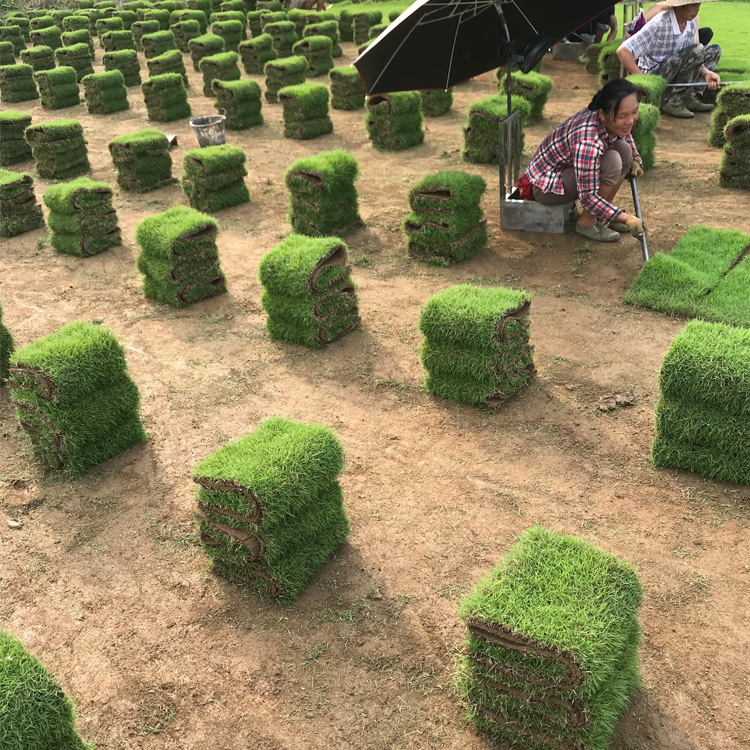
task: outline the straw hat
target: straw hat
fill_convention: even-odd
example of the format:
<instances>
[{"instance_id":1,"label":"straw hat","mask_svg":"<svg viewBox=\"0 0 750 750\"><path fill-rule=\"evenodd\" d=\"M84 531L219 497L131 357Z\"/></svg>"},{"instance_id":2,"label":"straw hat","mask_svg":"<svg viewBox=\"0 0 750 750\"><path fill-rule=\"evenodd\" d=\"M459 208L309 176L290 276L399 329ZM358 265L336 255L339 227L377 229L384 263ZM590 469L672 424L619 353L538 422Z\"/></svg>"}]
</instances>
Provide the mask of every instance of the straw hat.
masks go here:
<instances>
[{"instance_id":1,"label":"straw hat","mask_svg":"<svg viewBox=\"0 0 750 750\"><path fill-rule=\"evenodd\" d=\"M665 0L665 4L676 7L693 4L701 4L707 2L711 2L715 0Z\"/></svg>"}]
</instances>

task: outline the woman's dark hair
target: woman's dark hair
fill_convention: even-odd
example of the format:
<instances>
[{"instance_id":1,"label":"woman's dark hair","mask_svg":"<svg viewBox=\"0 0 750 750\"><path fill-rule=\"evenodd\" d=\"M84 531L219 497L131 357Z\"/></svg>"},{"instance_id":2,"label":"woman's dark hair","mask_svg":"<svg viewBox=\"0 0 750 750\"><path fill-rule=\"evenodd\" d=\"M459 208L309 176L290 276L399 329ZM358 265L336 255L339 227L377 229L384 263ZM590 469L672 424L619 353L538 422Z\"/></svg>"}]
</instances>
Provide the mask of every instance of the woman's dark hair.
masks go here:
<instances>
[{"instance_id":1,"label":"woman's dark hair","mask_svg":"<svg viewBox=\"0 0 750 750\"><path fill-rule=\"evenodd\" d=\"M609 82L596 93L588 107L589 110L595 112L601 110L607 114L617 115L619 111L620 105L623 99L632 94L636 94L637 90L633 84L624 79L619 78Z\"/></svg>"}]
</instances>

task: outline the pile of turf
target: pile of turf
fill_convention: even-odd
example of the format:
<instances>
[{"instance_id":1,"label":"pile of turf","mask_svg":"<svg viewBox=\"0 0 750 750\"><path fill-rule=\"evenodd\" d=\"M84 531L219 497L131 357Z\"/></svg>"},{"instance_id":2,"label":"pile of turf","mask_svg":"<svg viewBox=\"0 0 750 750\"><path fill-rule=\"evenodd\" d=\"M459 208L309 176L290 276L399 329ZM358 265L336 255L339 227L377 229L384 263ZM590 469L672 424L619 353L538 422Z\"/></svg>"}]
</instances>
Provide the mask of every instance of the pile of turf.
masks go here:
<instances>
[{"instance_id":1,"label":"pile of turf","mask_svg":"<svg viewBox=\"0 0 750 750\"><path fill-rule=\"evenodd\" d=\"M666 90L667 84L666 80L659 75L638 74L628 76L628 81L634 85L637 91L637 95L639 102L649 104L659 108L661 107L662 98Z\"/></svg>"},{"instance_id":2,"label":"pile of turf","mask_svg":"<svg viewBox=\"0 0 750 750\"><path fill-rule=\"evenodd\" d=\"M278 93L283 88L305 83L307 68L307 61L302 55L269 61L264 67L265 79L265 90L264 94L267 102L278 103Z\"/></svg>"},{"instance_id":3,"label":"pile of turf","mask_svg":"<svg viewBox=\"0 0 750 750\"><path fill-rule=\"evenodd\" d=\"M333 67L329 73L331 97L331 108L350 111L365 107L366 89L357 69L352 66Z\"/></svg>"},{"instance_id":4,"label":"pile of turf","mask_svg":"<svg viewBox=\"0 0 750 750\"><path fill-rule=\"evenodd\" d=\"M720 169L720 182L723 187L739 189L750 190L750 115L742 115L729 120L725 128L725 135L726 143Z\"/></svg>"},{"instance_id":5,"label":"pile of turf","mask_svg":"<svg viewBox=\"0 0 750 750\"><path fill-rule=\"evenodd\" d=\"M129 109L129 104L127 96L127 90L123 74L118 70L91 74L81 79L84 87L87 110L91 114L110 114Z\"/></svg>"},{"instance_id":6,"label":"pile of turf","mask_svg":"<svg viewBox=\"0 0 750 750\"><path fill-rule=\"evenodd\" d=\"M750 331L720 324L691 320L674 340L663 362L660 375L660 399L656 408L655 438L652 447L652 461L659 467L683 469L712 479L750 485L750 444L744 439L750 437L747 420L750 411Z\"/></svg>"},{"instance_id":7,"label":"pile of turf","mask_svg":"<svg viewBox=\"0 0 750 750\"><path fill-rule=\"evenodd\" d=\"M188 102L187 93L182 75L175 73L169 73L151 77L141 84L149 120L159 122L169 122L191 116L191 108Z\"/></svg>"},{"instance_id":8,"label":"pile of turf","mask_svg":"<svg viewBox=\"0 0 750 750\"><path fill-rule=\"evenodd\" d=\"M309 82L286 87L278 91L278 98L283 107L284 137L299 140L306 140L333 133L333 124L329 116L328 103L329 94L327 87L323 84Z\"/></svg>"},{"instance_id":9,"label":"pile of turf","mask_svg":"<svg viewBox=\"0 0 750 750\"><path fill-rule=\"evenodd\" d=\"M137 52L134 50L121 50L114 52L108 52L103 54L102 59L105 71L119 71L123 76L126 87L141 85L141 80L140 65Z\"/></svg>"},{"instance_id":10,"label":"pile of turf","mask_svg":"<svg viewBox=\"0 0 750 750\"><path fill-rule=\"evenodd\" d=\"M82 741L75 729L75 707L57 682L33 653L26 649L17 637L0 628L0 700L3 722L0 728L0 738L9 750L19 750L35 748L58 748L68 750L86 750L89 746ZM2 353L0 349L0 382L2 382ZM3 338L2 327L0 323L0 346Z\"/></svg>"},{"instance_id":11,"label":"pile of turf","mask_svg":"<svg viewBox=\"0 0 750 750\"><path fill-rule=\"evenodd\" d=\"M375 39L384 31L388 28L389 23L381 23L370 27L368 34L368 39L371 40Z\"/></svg>"},{"instance_id":12,"label":"pile of turf","mask_svg":"<svg viewBox=\"0 0 750 750\"><path fill-rule=\"evenodd\" d=\"M262 113L262 92L258 83L250 79L232 81L213 81L212 88L216 98L214 105L218 112L226 115L225 128L232 130L242 130L262 125L264 121Z\"/></svg>"},{"instance_id":13,"label":"pile of turf","mask_svg":"<svg viewBox=\"0 0 750 750\"><path fill-rule=\"evenodd\" d=\"M105 17L118 17L123 21L123 30L131 30L132 25L138 20L138 16L135 11L123 9L109 9L105 11Z\"/></svg>"},{"instance_id":14,"label":"pile of turf","mask_svg":"<svg viewBox=\"0 0 750 750\"><path fill-rule=\"evenodd\" d=\"M728 121L737 117L750 114L750 82L737 84L723 88L717 98L717 105L712 114L711 130L709 136L709 144L720 149L726 144L725 129Z\"/></svg>"},{"instance_id":15,"label":"pile of turf","mask_svg":"<svg viewBox=\"0 0 750 750\"><path fill-rule=\"evenodd\" d=\"M241 148L226 144L188 151L185 155L183 165L182 187L188 197L191 207L199 211L212 212L223 210L249 201L250 197L243 178L248 174L245 166L246 156Z\"/></svg>"},{"instance_id":16,"label":"pile of turf","mask_svg":"<svg viewBox=\"0 0 750 750\"><path fill-rule=\"evenodd\" d=\"M236 52L229 51L201 58L199 65L203 78L204 85L203 90L203 95L209 97L213 95L212 83L215 81L236 81L241 79L241 72L238 66L239 56Z\"/></svg>"},{"instance_id":17,"label":"pile of turf","mask_svg":"<svg viewBox=\"0 0 750 750\"><path fill-rule=\"evenodd\" d=\"M9 363L10 357L15 349L14 340L10 332L3 322L3 311L2 304L0 304L0 387L6 381L9 376ZM1 653L2 647L0 647Z\"/></svg>"},{"instance_id":18,"label":"pile of turf","mask_svg":"<svg viewBox=\"0 0 750 750\"><path fill-rule=\"evenodd\" d=\"M239 584L247 585L274 599L289 603L297 598L311 578L348 536L349 524L343 504L343 494L337 478L344 466L343 450L335 434L325 427L275 417L261 422L255 431L220 448L193 469L193 479L199 486L197 520L202 545L217 575Z\"/></svg>"},{"instance_id":19,"label":"pile of turf","mask_svg":"<svg viewBox=\"0 0 750 750\"><path fill-rule=\"evenodd\" d=\"M271 36L273 40L273 46L278 58L289 58L292 54L293 48L298 39L293 22L288 21L281 21L266 24L263 31Z\"/></svg>"},{"instance_id":20,"label":"pile of turf","mask_svg":"<svg viewBox=\"0 0 750 750\"><path fill-rule=\"evenodd\" d=\"M327 236L343 236L362 224L358 204L358 197L354 182L358 175L358 163L354 157L343 151L331 151L303 158L294 162L286 172L285 181L289 194L289 220L295 233L312 237Z\"/></svg>"},{"instance_id":21,"label":"pile of turf","mask_svg":"<svg viewBox=\"0 0 750 750\"><path fill-rule=\"evenodd\" d=\"M96 32L100 45L103 46L103 35L109 31L124 30L124 24L122 19L118 17L104 17L97 20L95 24Z\"/></svg>"},{"instance_id":22,"label":"pile of turf","mask_svg":"<svg viewBox=\"0 0 750 750\"><path fill-rule=\"evenodd\" d=\"M378 11L368 11L364 12L356 12L352 14L353 40L356 45L361 45L368 41L370 28L381 23L382 19L382 12Z\"/></svg>"},{"instance_id":23,"label":"pile of turf","mask_svg":"<svg viewBox=\"0 0 750 750\"><path fill-rule=\"evenodd\" d=\"M211 11L214 4L213 0L185 0L185 8L192 10L197 10L201 11L205 14L207 18Z\"/></svg>"},{"instance_id":24,"label":"pile of turf","mask_svg":"<svg viewBox=\"0 0 750 750\"><path fill-rule=\"evenodd\" d=\"M70 47L76 46L79 44L85 44L89 48L92 64L94 60L94 41L86 28L68 32L64 32L62 35L63 47L56 51L56 56L63 50Z\"/></svg>"},{"instance_id":25,"label":"pile of turf","mask_svg":"<svg viewBox=\"0 0 750 750\"><path fill-rule=\"evenodd\" d=\"M62 46L61 31L57 26L50 26L45 28L30 31L30 41L33 46L46 46L55 50Z\"/></svg>"},{"instance_id":26,"label":"pile of turf","mask_svg":"<svg viewBox=\"0 0 750 750\"><path fill-rule=\"evenodd\" d=\"M132 32L128 30L106 31L102 36L102 48L107 52L126 50L137 50Z\"/></svg>"},{"instance_id":27,"label":"pile of turf","mask_svg":"<svg viewBox=\"0 0 750 750\"><path fill-rule=\"evenodd\" d=\"M236 20L226 20L228 21L214 22L211 28L212 33L222 38L224 42L224 48L228 51L237 52L239 44L246 39L244 24Z\"/></svg>"},{"instance_id":28,"label":"pile of turf","mask_svg":"<svg viewBox=\"0 0 750 750\"><path fill-rule=\"evenodd\" d=\"M242 27L241 38L243 41L246 37L246 14L242 11L221 11L210 15L209 21L211 24L222 23L229 21L236 21L240 23Z\"/></svg>"},{"instance_id":29,"label":"pile of turf","mask_svg":"<svg viewBox=\"0 0 750 750\"><path fill-rule=\"evenodd\" d=\"M279 0L258 0L256 3L256 10L260 11L264 11L277 12L283 11L285 5Z\"/></svg>"},{"instance_id":30,"label":"pile of turf","mask_svg":"<svg viewBox=\"0 0 750 750\"><path fill-rule=\"evenodd\" d=\"M316 348L324 346L343 336L358 326L360 322L357 300L347 261L347 248L339 239L322 237L316 238L293 234L262 258L259 267L259 278L263 287L262 304L267 316L266 326L271 338Z\"/></svg>"},{"instance_id":31,"label":"pile of turf","mask_svg":"<svg viewBox=\"0 0 750 750\"><path fill-rule=\"evenodd\" d=\"M434 396L471 404L497 407L526 386L534 378L533 349L528 343L530 334L527 318L530 306L530 294L501 287L492 288L461 285L451 287L429 299L422 311L419 327L424 336L421 351L421 362L427 374L424 388Z\"/></svg>"},{"instance_id":32,"label":"pile of turf","mask_svg":"<svg viewBox=\"0 0 750 750\"><path fill-rule=\"evenodd\" d=\"M535 72L524 73L515 70L511 74L511 96L527 99L531 109L529 119L536 120L543 118L543 111L554 83L551 78ZM497 71L498 89L498 95L506 95L506 81L507 73L500 67Z\"/></svg>"},{"instance_id":33,"label":"pile of turf","mask_svg":"<svg viewBox=\"0 0 750 750\"><path fill-rule=\"evenodd\" d=\"M31 159L32 155L31 149L24 137L24 130L33 122L30 114L12 110L0 110L0 166L10 166Z\"/></svg>"},{"instance_id":34,"label":"pile of turf","mask_svg":"<svg viewBox=\"0 0 750 750\"><path fill-rule=\"evenodd\" d=\"M3 22L8 25L15 25L19 27L21 35L25 43L30 43L30 19L24 16L13 14L8 14L4 17Z\"/></svg>"},{"instance_id":35,"label":"pile of turf","mask_svg":"<svg viewBox=\"0 0 750 750\"><path fill-rule=\"evenodd\" d=\"M109 142L108 147L117 175L118 185L124 190L129 192L144 193L171 184L175 181L172 175L172 161L169 142L165 134L153 129L143 129L134 133L118 136Z\"/></svg>"},{"instance_id":36,"label":"pile of turf","mask_svg":"<svg viewBox=\"0 0 750 750\"><path fill-rule=\"evenodd\" d=\"M0 25L0 41L6 41L11 43L13 47L15 55L20 55L21 50L25 49L26 43L22 35L20 26L13 24L7 25Z\"/></svg>"},{"instance_id":37,"label":"pile of turf","mask_svg":"<svg viewBox=\"0 0 750 750\"><path fill-rule=\"evenodd\" d=\"M88 30L92 37L98 36L96 26L96 21L104 17L104 12L99 10L90 9L75 11L72 17L81 16L86 18Z\"/></svg>"},{"instance_id":38,"label":"pile of turf","mask_svg":"<svg viewBox=\"0 0 750 750\"><path fill-rule=\"evenodd\" d=\"M502 120L507 116L507 100L501 96L491 96L473 102L469 105L467 125L464 130L464 147L462 151L462 156L465 161L477 164L487 164L498 163L499 138ZM523 126L530 116L531 107L527 100L521 97L513 99L513 107L521 112L522 127L521 138L521 151L523 151L524 143Z\"/></svg>"},{"instance_id":39,"label":"pile of turf","mask_svg":"<svg viewBox=\"0 0 750 750\"><path fill-rule=\"evenodd\" d=\"M38 174L44 179L53 180L63 180L75 178L89 171L90 167L82 125L77 120L55 120L27 127L25 131L25 137L32 150Z\"/></svg>"},{"instance_id":40,"label":"pile of turf","mask_svg":"<svg viewBox=\"0 0 750 750\"><path fill-rule=\"evenodd\" d=\"M202 32L198 21L192 20L180 21L170 26L170 30L174 37L176 46L181 53L189 53L189 41L200 36Z\"/></svg>"},{"instance_id":41,"label":"pile of turf","mask_svg":"<svg viewBox=\"0 0 750 750\"><path fill-rule=\"evenodd\" d=\"M62 31L65 18L72 16L74 11L71 9L50 9L48 12L53 21L52 25L57 26Z\"/></svg>"},{"instance_id":42,"label":"pile of turf","mask_svg":"<svg viewBox=\"0 0 750 750\"><path fill-rule=\"evenodd\" d=\"M256 38L263 34L262 23L262 18L265 12L256 10L248 12L246 18L248 27L251 33L251 38Z\"/></svg>"},{"instance_id":43,"label":"pile of turf","mask_svg":"<svg viewBox=\"0 0 750 750\"><path fill-rule=\"evenodd\" d=\"M655 148L657 143L656 128L660 121L660 107L647 103L639 103L639 119L632 134L639 153L643 161L644 169L648 170L654 167L656 161L655 152Z\"/></svg>"},{"instance_id":44,"label":"pile of turf","mask_svg":"<svg viewBox=\"0 0 750 750\"><path fill-rule=\"evenodd\" d=\"M63 27L64 31L62 39L65 44L65 38L64 34L84 30L89 31L89 21L87 16L83 15L74 14L65 18L63 22ZM88 36L91 36L90 31Z\"/></svg>"},{"instance_id":45,"label":"pile of turf","mask_svg":"<svg viewBox=\"0 0 750 750\"><path fill-rule=\"evenodd\" d=\"M41 96L42 108L54 110L78 105L80 101L79 90L75 68L65 66L37 72L34 76Z\"/></svg>"},{"instance_id":46,"label":"pile of turf","mask_svg":"<svg viewBox=\"0 0 750 750\"><path fill-rule=\"evenodd\" d=\"M339 44L339 38L338 25L335 20L330 20L307 25L303 33L303 38L318 36L327 36L331 41L331 54L334 59L342 56L343 52Z\"/></svg>"},{"instance_id":47,"label":"pile of turf","mask_svg":"<svg viewBox=\"0 0 750 750\"><path fill-rule=\"evenodd\" d=\"M487 187L482 177L458 171L444 171L425 177L409 191L409 201L412 212L403 222L402 227L407 237L407 251L410 256L434 265L448 266L475 256L486 249L488 239L486 222L479 202Z\"/></svg>"},{"instance_id":48,"label":"pile of turf","mask_svg":"<svg viewBox=\"0 0 750 750\"><path fill-rule=\"evenodd\" d=\"M34 79L34 71L32 67L24 63L19 63L14 65L0 66L0 101L7 103L26 101L40 98Z\"/></svg>"},{"instance_id":49,"label":"pile of turf","mask_svg":"<svg viewBox=\"0 0 750 750\"><path fill-rule=\"evenodd\" d=\"M621 62L617 54L617 50L621 44L621 40L613 40L602 45L598 58L599 70L598 69L600 86L604 86L608 82L617 79L621 77Z\"/></svg>"},{"instance_id":50,"label":"pile of turf","mask_svg":"<svg viewBox=\"0 0 750 750\"><path fill-rule=\"evenodd\" d=\"M131 28L136 46L139 51L143 51L143 44L142 40L144 35L149 35L156 33L160 30L159 22L155 20L151 20L149 21L139 21L134 23Z\"/></svg>"},{"instance_id":51,"label":"pile of turf","mask_svg":"<svg viewBox=\"0 0 750 750\"><path fill-rule=\"evenodd\" d=\"M151 8L149 9L143 9L143 20L150 21L157 21L159 24L159 31L168 31L170 24L170 10L163 8Z\"/></svg>"},{"instance_id":52,"label":"pile of turf","mask_svg":"<svg viewBox=\"0 0 750 750\"><path fill-rule=\"evenodd\" d=\"M223 39L217 35L208 33L190 40L188 44L190 49L191 57L193 64L195 70L200 72L200 62L204 57L216 55L223 52L225 48Z\"/></svg>"},{"instance_id":53,"label":"pile of turf","mask_svg":"<svg viewBox=\"0 0 750 750\"><path fill-rule=\"evenodd\" d=\"M121 244L121 235L117 216L112 204L112 190L106 183L93 181L87 177L81 177L73 181L49 187L44 194L44 201L49 211L47 224L51 232L50 242L53 248L59 253L80 257L89 257Z\"/></svg>"},{"instance_id":54,"label":"pile of turf","mask_svg":"<svg viewBox=\"0 0 750 750\"><path fill-rule=\"evenodd\" d=\"M55 52L49 46L32 46L21 51L20 57L23 64L30 65L34 72L49 70L55 67Z\"/></svg>"},{"instance_id":55,"label":"pile of turf","mask_svg":"<svg viewBox=\"0 0 750 750\"><path fill-rule=\"evenodd\" d=\"M6 41L0 41L0 66L11 65L16 64L16 57L12 42Z\"/></svg>"},{"instance_id":56,"label":"pile of turf","mask_svg":"<svg viewBox=\"0 0 750 750\"><path fill-rule=\"evenodd\" d=\"M226 280L221 270L216 240L219 229L218 223L210 217L184 206L175 206L165 212L147 217L137 226L135 238L140 248L137 264L139 271L144 275L143 291L148 298L176 307L182 308L226 291Z\"/></svg>"},{"instance_id":57,"label":"pile of turf","mask_svg":"<svg viewBox=\"0 0 750 750\"><path fill-rule=\"evenodd\" d=\"M446 90L420 90L422 113L425 117L438 117L447 113L452 108L453 100L452 89Z\"/></svg>"},{"instance_id":58,"label":"pile of turf","mask_svg":"<svg viewBox=\"0 0 750 750\"><path fill-rule=\"evenodd\" d=\"M424 133L422 125L421 96L419 92L413 91L372 96L367 99L365 122L368 135L375 149L381 151L399 151L423 143Z\"/></svg>"},{"instance_id":59,"label":"pile of turf","mask_svg":"<svg viewBox=\"0 0 750 750\"><path fill-rule=\"evenodd\" d=\"M557 533L536 525L523 533L510 551L459 605L468 632L455 680L466 708L467 719L500 746L536 750L606 750L620 714L625 710L640 681L638 650L641 630L637 612L642 602L642 589L636 573L630 564L580 538Z\"/></svg>"},{"instance_id":60,"label":"pile of turf","mask_svg":"<svg viewBox=\"0 0 750 750\"><path fill-rule=\"evenodd\" d=\"M208 18L205 12L201 10L196 9L194 10L183 10L177 11L177 16L178 22L170 27L177 38L178 34L174 29L174 25L180 25L190 21L192 29L192 22L197 22L199 27L199 35L205 34L208 27ZM185 48L184 52L188 52L189 50ZM190 38L195 38L191 36Z\"/></svg>"},{"instance_id":61,"label":"pile of turf","mask_svg":"<svg viewBox=\"0 0 750 750\"><path fill-rule=\"evenodd\" d=\"M89 47L86 43L81 42L67 46L63 46L55 52L56 62L60 66L72 67L76 73L76 79L79 83L83 77L94 72L93 67L93 55Z\"/></svg>"},{"instance_id":62,"label":"pile of turf","mask_svg":"<svg viewBox=\"0 0 750 750\"><path fill-rule=\"evenodd\" d=\"M147 60L147 68L151 77L168 73L176 73L182 75L185 88L189 87L188 77L182 54L179 50L170 50L160 55Z\"/></svg>"},{"instance_id":63,"label":"pile of turf","mask_svg":"<svg viewBox=\"0 0 750 750\"><path fill-rule=\"evenodd\" d=\"M222 12L240 12L244 15L247 11L244 0L227 0L220 3L220 8Z\"/></svg>"},{"instance_id":64,"label":"pile of turf","mask_svg":"<svg viewBox=\"0 0 750 750\"><path fill-rule=\"evenodd\" d=\"M334 62L331 53L332 43L329 37L325 36L308 36L293 45L293 54L304 56L308 63L308 77L314 77L327 74L334 66Z\"/></svg>"},{"instance_id":65,"label":"pile of turf","mask_svg":"<svg viewBox=\"0 0 750 750\"><path fill-rule=\"evenodd\" d=\"M347 10L342 10L338 19L338 31L340 40L346 42L353 42L354 40L353 18L351 12Z\"/></svg>"},{"instance_id":66,"label":"pile of turf","mask_svg":"<svg viewBox=\"0 0 750 750\"><path fill-rule=\"evenodd\" d=\"M41 206L38 205L34 192L32 179L30 175L0 168L0 237L13 237L43 227L44 223Z\"/></svg>"},{"instance_id":67,"label":"pile of turf","mask_svg":"<svg viewBox=\"0 0 750 750\"><path fill-rule=\"evenodd\" d=\"M170 50L177 50L177 46L172 32L168 30L161 30L154 33L142 35L141 42L146 60L161 55Z\"/></svg>"},{"instance_id":68,"label":"pile of turf","mask_svg":"<svg viewBox=\"0 0 750 750\"><path fill-rule=\"evenodd\" d=\"M307 11L302 9L290 8L287 12L287 20L291 21L295 26L295 30L297 34L298 38L302 38L305 27L307 24Z\"/></svg>"},{"instance_id":69,"label":"pile of turf","mask_svg":"<svg viewBox=\"0 0 750 750\"><path fill-rule=\"evenodd\" d=\"M265 63L276 59L276 53L273 47L273 40L271 36L267 34L262 34L249 40L239 43L238 50L246 73L251 74L263 74Z\"/></svg>"},{"instance_id":70,"label":"pile of turf","mask_svg":"<svg viewBox=\"0 0 750 750\"><path fill-rule=\"evenodd\" d=\"M262 11L260 18L261 28L264 33L269 33L265 31L266 25L270 23L283 22L288 21L287 14L283 11Z\"/></svg>"},{"instance_id":71,"label":"pile of turf","mask_svg":"<svg viewBox=\"0 0 750 750\"><path fill-rule=\"evenodd\" d=\"M33 31L54 26L56 21L49 15L47 10L39 8L40 14L31 18L29 23L30 31Z\"/></svg>"},{"instance_id":72,"label":"pile of turf","mask_svg":"<svg viewBox=\"0 0 750 750\"><path fill-rule=\"evenodd\" d=\"M61 470L71 477L77 476L96 465L147 439L139 417L140 397L137 387L129 377L123 349L111 331L85 322L72 322L55 332L20 349L11 357L9 382L11 394L21 425L29 436L38 459L47 467Z\"/></svg>"}]
</instances>

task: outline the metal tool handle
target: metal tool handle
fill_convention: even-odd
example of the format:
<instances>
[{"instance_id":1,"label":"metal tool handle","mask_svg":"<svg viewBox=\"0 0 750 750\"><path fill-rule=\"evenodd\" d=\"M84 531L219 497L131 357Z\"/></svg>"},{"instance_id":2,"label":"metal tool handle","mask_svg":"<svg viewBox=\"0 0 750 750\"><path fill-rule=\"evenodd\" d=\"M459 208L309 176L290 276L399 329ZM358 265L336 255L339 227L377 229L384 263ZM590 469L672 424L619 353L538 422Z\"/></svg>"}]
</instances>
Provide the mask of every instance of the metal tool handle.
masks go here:
<instances>
[{"instance_id":1,"label":"metal tool handle","mask_svg":"<svg viewBox=\"0 0 750 750\"><path fill-rule=\"evenodd\" d=\"M680 83L673 83L667 84L667 88L676 87L706 87L709 85L704 81L700 82ZM718 84L722 87L735 84L746 83L745 81L722 81Z\"/></svg>"},{"instance_id":2,"label":"metal tool handle","mask_svg":"<svg viewBox=\"0 0 750 750\"><path fill-rule=\"evenodd\" d=\"M636 183L636 179L634 175L629 175L636 216L642 221L643 221L642 213L637 188ZM645 228L644 227L644 232L641 238L640 237L643 258L645 263L650 258L647 244Z\"/></svg>"}]
</instances>

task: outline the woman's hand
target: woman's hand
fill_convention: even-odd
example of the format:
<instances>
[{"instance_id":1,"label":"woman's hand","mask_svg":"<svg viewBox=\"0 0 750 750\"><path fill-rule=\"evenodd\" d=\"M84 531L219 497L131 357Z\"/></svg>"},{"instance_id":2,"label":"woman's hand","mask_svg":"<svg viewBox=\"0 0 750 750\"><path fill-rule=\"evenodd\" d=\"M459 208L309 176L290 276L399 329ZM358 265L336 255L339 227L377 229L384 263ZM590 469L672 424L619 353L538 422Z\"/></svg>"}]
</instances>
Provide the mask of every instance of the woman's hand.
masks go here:
<instances>
[{"instance_id":1,"label":"woman's hand","mask_svg":"<svg viewBox=\"0 0 750 750\"><path fill-rule=\"evenodd\" d=\"M640 177L644 172L643 168L634 158L630 170L629 175L636 178Z\"/></svg>"}]
</instances>

